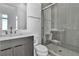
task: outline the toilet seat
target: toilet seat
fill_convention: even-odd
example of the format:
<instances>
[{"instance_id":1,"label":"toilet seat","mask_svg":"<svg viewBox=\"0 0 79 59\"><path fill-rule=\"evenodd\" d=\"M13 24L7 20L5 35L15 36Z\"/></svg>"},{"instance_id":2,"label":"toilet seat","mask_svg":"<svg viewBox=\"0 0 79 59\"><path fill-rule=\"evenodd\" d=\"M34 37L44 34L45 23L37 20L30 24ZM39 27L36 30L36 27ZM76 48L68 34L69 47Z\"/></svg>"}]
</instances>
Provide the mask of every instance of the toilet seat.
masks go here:
<instances>
[{"instance_id":1,"label":"toilet seat","mask_svg":"<svg viewBox=\"0 0 79 59\"><path fill-rule=\"evenodd\" d=\"M37 52L42 52L43 53L48 52L48 50L46 46L39 44L41 45L37 45L35 48Z\"/></svg>"},{"instance_id":2,"label":"toilet seat","mask_svg":"<svg viewBox=\"0 0 79 59\"><path fill-rule=\"evenodd\" d=\"M48 52L43 53L39 52L37 52L37 55L40 56L47 56L48 54Z\"/></svg>"}]
</instances>

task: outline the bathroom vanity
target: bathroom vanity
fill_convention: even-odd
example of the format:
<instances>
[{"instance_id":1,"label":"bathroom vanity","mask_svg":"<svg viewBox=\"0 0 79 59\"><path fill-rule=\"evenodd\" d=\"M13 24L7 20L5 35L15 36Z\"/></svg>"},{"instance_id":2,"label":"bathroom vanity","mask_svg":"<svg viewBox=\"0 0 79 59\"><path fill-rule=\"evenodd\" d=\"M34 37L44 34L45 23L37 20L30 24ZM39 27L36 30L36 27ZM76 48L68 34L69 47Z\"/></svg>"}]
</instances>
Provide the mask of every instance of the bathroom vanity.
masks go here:
<instances>
[{"instance_id":1,"label":"bathroom vanity","mask_svg":"<svg viewBox=\"0 0 79 59\"><path fill-rule=\"evenodd\" d=\"M33 56L33 42L34 36L33 35L25 34L27 35L22 35L12 36L0 37L0 56Z\"/></svg>"}]
</instances>

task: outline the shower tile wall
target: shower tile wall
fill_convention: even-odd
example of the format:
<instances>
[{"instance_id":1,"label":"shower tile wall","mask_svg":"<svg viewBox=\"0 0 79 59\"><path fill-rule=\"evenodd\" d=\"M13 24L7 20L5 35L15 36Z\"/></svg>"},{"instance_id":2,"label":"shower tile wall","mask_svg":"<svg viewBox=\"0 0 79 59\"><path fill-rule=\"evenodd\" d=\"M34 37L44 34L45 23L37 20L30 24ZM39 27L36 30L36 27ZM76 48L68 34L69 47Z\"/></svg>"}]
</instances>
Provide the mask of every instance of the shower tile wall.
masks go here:
<instances>
[{"instance_id":1,"label":"shower tile wall","mask_svg":"<svg viewBox=\"0 0 79 59\"><path fill-rule=\"evenodd\" d=\"M69 3L71 4L66 3L64 4L58 4L56 5L57 9L57 28L59 29L63 29L67 32L65 33L66 35L64 41L64 43L77 47L79 47L78 45L79 37L79 22L78 24L79 20L79 10L78 12L79 8L79 4L73 4Z\"/></svg>"},{"instance_id":2,"label":"shower tile wall","mask_svg":"<svg viewBox=\"0 0 79 59\"><path fill-rule=\"evenodd\" d=\"M51 27L51 8L49 8L43 11L44 15L44 40L45 38L44 43L46 40L46 35L50 33Z\"/></svg>"},{"instance_id":3,"label":"shower tile wall","mask_svg":"<svg viewBox=\"0 0 79 59\"><path fill-rule=\"evenodd\" d=\"M65 36L61 36L64 38L60 41L65 44L67 45L63 45L67 47L68 45L68 48L79 50L75 48L79 48L79 4L77 3L72 4L74 3L58 3L56 4L53 6L52 6L46 10L51 9L49 13L48 14L50 15L48 19L48 20L51 19L51 25L50 25L52 30L52 28L56 28L62 30L64 29L65 30L64 35ZM44 21L45 22L46 22L45 18ZM45 17L45 16L44 15L44 17ZM51 17L50 18L50 16L51 16ZM44 28L45 28L45 27L44 26Z\"/></svg>"},{"instance_id":4,"label":"shower tile wall","mask_svg":"<svg viewBox=\"0 0 79 59\"><path fill-rule=\"evenodd\" d=\"M43 21L44 25L43 23L44 27L44 43L47 39L46 40L46 35L48 35L50 33L51 29L56 28L57 28L57 22L56 24L57 18L57 7L56 6L53 6L49 7L49 8L42 11L43 13L43 17L44 23ZM47 4L42 4L44 5L43 8L48 5L51 4L51 3ZM59 38L58 40L60 40ZM58 37L57 36L57 38L58 38ZM62 40L62 39L61 38L61 40Z\"/></svg>"}]
</instances>

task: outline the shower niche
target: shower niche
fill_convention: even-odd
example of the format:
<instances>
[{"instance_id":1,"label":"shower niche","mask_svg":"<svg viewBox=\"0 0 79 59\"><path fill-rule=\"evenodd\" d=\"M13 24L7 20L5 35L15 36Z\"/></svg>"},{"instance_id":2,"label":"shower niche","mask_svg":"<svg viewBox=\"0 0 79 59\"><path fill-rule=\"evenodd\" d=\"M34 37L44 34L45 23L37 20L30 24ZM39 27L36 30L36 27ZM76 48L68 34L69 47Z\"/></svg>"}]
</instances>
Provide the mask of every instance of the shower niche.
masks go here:
<instances>
[{"instance_id":1,"label":"shower niche","mask_svg":"<svg viewBox=\"0 0 79 59\"><path fill-rule=\"evenodd\" d=\"M50 33L49 41L50 41L55 44L61 44L64 38L64 30L54 29L52 29Z\"/></svg>"}]
</instances>

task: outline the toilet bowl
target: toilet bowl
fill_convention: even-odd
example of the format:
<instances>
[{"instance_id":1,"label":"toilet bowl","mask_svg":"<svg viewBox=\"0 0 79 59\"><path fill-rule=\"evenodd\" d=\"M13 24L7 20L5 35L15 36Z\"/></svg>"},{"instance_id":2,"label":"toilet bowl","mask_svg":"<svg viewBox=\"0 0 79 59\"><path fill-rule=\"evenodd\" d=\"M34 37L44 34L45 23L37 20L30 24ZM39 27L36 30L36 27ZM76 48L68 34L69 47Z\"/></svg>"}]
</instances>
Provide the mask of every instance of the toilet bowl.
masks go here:
<instances>
[{"instance_id":1,"label":"toilet bowl","mask_svg":"<svg viewBox=\"0 0 79 59\"><path fill-rule=\"evenodd\" d=\"M47 56L48 55L48 51L47 47L41 44L40 41L39 36L37 34L34 39L34 56Z\"/></svg>"},{"instance_id":2,"label":"toilet bowl","mask_svg":"<svg viewBox=\"0 0 79 59\"><path fill-rule=\"evenodd\" d=\"M39 56L47 56L48 54L48 50L46 46L40 44L36 46L35 45L36 54Z\"/></svg>"}]
</instances>

